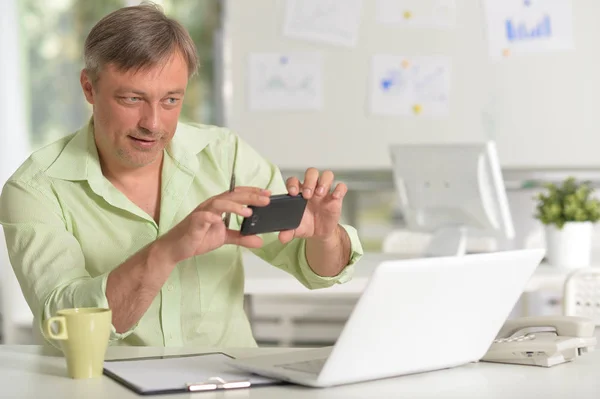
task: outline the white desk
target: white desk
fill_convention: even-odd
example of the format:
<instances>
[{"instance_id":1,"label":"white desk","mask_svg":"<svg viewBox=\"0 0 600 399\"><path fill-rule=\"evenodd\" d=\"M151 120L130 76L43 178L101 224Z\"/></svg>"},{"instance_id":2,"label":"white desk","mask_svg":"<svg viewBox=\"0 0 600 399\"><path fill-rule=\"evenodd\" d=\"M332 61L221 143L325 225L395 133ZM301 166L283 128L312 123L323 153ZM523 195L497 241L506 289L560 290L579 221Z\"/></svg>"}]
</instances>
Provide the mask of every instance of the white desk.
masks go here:
<instances>
[{"instance_id":1,"label":"white desk","mask_svg":"<svg viewBox=\"0 0 600 399\"><path fill-rule=\"evenodd\" d=\"M339 295L346 294L357 295L363 291L371 275L379 263L385 260L394 260L401 259L403 255L383 253L366 253L355 267L355 275L351 281L321 290L308 290L289 274L265 262L253 254L248 252L243 257L245 272L245 294L250 295ZM524 292L531 292L543 290L561 291L566 277L572 270L553 267L542 263L538 268L526 287Z\"/></svg>"},{"instance_id":2,"label":"white desk","mask_svg":"<svg viewBox=\"0 0 600 399\"><path fill-rule=\"evenodd\" d=\"M316 389L290 385L272 386L222 392L205 392L194 394L194 397L205 399L220 398L284 398L288 399L305 398L444 398L528 399L541 398L547 399L560 398L597 399L600 395L600 379L597 374L600 369L600 350L585 355L574 362L548 368L487 363L473 363L456 368L330 388ZM4 398L97 398L140 398L136 394L107 377L89 380L73 380L67 377L65 360L54 353L46 352L39 346L10 346L0 346L0 396ZM109 359L151 356L179 353L195 353L189 350L144 347L138 348L110 347L107 354ZM289 350L284 348L262 348L230 350L225 351L233 356L240 357L254 354ZM155 396L161 398L179 399L191 396L183 394Z\"/></svg>"}]
</instances>

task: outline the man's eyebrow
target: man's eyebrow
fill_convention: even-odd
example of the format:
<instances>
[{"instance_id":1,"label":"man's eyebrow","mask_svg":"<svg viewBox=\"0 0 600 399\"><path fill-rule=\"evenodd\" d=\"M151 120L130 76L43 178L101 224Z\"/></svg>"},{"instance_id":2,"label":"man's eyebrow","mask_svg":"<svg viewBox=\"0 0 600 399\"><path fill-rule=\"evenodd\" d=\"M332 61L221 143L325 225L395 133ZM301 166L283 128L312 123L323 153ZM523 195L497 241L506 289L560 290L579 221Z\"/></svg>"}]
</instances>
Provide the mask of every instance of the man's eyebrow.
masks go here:
<instances>
[{"instance_id":1,"label":"man's eyebrow","mask_svg":"<svg viewBox=\"0 0 600 399\"><path fill-rule=\"evenodd\" d=\"M146 95L146 93L142 91L131 88L125 87L121 87L116 90L117 93L131 93L139 95Z\"/></svg>"},{"instance_id":2,"label":"man's eyebrow","mask_svg":"<svg viewBox=\"0 0 600 399\"><path fill-rule=\"evenodd\" d=\"M134 89L132 88L122 87L116 90L117 93L131 93L142 96L146 96L146 92ZM184 89L175 89L177 90L172 90L168 91L165 95L169 95L178 94L182 95L186 92L185 91Z\"/></svg>"},{"instance_id":3,"label":"man's eyebrow","mask_svg":"<svg viewBox=\"0 0 600 399\"><path fill-rule=\"evenodd\" d=\"M167 93L166 95L178 94L182 95L186 92L185 91L184 89L175 89L177 90L172 90L168 92Z\"/></svg>"}]
</instances>

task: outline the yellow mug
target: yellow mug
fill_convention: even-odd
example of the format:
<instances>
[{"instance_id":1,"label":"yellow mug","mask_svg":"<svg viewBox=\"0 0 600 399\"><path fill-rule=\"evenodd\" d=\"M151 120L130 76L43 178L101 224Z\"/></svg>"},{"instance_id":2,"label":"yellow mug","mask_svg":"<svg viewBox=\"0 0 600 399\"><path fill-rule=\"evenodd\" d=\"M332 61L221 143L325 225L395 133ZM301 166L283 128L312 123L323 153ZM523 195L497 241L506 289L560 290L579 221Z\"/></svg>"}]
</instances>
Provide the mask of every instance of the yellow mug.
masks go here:
<instances>
[{"instance_id":1,"label":"yellow mug","mask_svg":"<svg viewBox=\"0 0 600 399\"><path fill-rule=\"evenodd\" d=\"M60 341L62 350L66 359L68 373L71 378L80 379L99 377L102 375L105 355L109 340L112 318L112 310L105 308L72 308L59 310L56 316L47 319L44 323L44 331L47 337ZM55 322L58 329L56 333L51 329Z\"/></svg>"}]
</instances>

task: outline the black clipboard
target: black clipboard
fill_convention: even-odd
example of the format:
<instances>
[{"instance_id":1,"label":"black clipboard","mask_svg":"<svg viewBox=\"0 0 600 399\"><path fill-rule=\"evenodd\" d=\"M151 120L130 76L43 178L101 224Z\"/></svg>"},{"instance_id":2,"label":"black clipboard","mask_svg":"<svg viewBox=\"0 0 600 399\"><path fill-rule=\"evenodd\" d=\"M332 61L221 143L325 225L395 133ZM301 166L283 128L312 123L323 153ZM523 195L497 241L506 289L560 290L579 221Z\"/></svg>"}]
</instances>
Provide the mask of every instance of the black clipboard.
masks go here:
<instances>
[{"instance_id":1,"label":"black clipboard","mask_svg":"<svg viewBox=\"0 0 600 399\"><path fill-rule=\"evenodd\" d=\"M129 389L140 395L152 395L178 393L192 393L206 391L246 388L281 384L281 381L276 380L241 371L227 364L227 360L234 358L222 352L209 352L211 353L176 355L169 355L117 360L108 360L104 362L104 374Z\"/></svg>"}]
</instances>

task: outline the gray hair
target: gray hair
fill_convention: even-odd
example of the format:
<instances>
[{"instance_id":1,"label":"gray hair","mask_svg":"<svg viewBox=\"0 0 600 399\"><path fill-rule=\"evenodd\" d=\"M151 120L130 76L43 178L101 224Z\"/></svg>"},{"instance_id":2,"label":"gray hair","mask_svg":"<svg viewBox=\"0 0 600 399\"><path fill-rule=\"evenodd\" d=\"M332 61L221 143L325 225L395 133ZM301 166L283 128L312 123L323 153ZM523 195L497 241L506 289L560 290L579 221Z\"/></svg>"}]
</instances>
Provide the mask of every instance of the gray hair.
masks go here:
<instances>
[{"instance_id":1,"label":"gray hair","mask_svg":"<svg viewBox=\"0 0 600 399\"><path fill-rule=\"evenodd\" d=\"M140 5L118 9L101 19L92 29L86 39L84 49L85 68L92 82L96 82L100 71L106 64L112 64L122 71L139 70L157 65L166 60L176 51L180 52L188 65L188 77L192 77L196 73L199 61L194 43L186 29L178 22L166 16L160 7L152 3L145 3Z\"/></svg>"}]
</instances>

